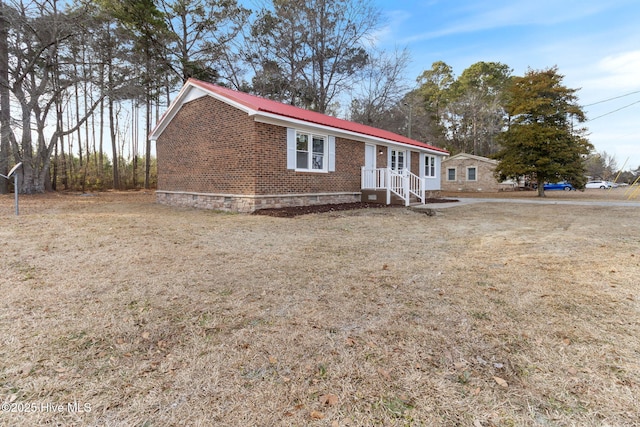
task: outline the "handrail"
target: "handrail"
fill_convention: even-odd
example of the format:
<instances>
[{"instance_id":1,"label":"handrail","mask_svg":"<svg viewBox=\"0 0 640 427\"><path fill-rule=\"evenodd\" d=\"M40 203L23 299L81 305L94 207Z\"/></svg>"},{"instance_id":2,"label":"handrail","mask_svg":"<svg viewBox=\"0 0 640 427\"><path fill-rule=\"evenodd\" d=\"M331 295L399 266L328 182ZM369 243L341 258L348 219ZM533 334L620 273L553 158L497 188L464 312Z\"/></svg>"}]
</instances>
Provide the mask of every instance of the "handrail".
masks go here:
<instances>
[{"instance_id":1,"label":"handrail","mask_svg":"<svg viewBox=\"0 0 640 427\"><path fill-rule=\"evenodd\" d=\"M423 204L426 200L425 195L425 179L418 176L405 169L399 172L395 171L390 168L372 168L368 169L363 166L361 170L361 185L363 189L386 190L387 194L387 204L391 204L391 193L395 194L404 201L407 207L410 203L411 194L415 195Z\"/></svg>"},{"instance_id":2,"label":"handrail","mask_svg":"<svg viewBox=\"0 0 640 427\"><path fill-rule=\"evenodd\" d=\"M405 206L409 206L409 199L408 182L407 177L403 169L403 171L399 173L395 171L394 172L391 168L387 168L387 173L389 178L388 183L388 199L387 203L390 204L390 196L389 192L392 192L398 196L405 201Z\"/></svg>"},{"instance_id":3,"label":"handrail","mask_svg":"<svg viewBox=\"0 0 640 427\"><path fill-rule=\"evenodd\" d=\"M423 205L425 202L425 179L418 176L414 174L407 170L409 185L409 192L417 197Z\"/></svg>"}]
</instances>

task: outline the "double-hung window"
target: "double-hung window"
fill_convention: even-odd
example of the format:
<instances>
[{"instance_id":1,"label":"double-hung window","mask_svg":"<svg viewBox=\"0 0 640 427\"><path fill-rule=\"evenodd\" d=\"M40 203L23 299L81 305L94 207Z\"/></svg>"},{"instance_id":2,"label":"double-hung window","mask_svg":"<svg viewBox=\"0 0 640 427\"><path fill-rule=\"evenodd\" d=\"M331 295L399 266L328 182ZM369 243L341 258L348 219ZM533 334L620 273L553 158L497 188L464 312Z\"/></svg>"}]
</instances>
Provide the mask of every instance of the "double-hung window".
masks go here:
<instances>
[{"instance_id":1,"label":"double-hung window","mask_svg":"<svg viewBox=\"0 0 640 427\"><path fill-rule=\"evenodd\" d=\"M467 181L476 181L477 179L477 168L475 167L467 167Z\"/></svg>"},{"instance_id":2,"label":"double-hung window","mask_svg":"<svg viewBox=\"0 0 640 427\"><path fill-rule=\"evenodd\" d=\"M448 168L447 171L447 181L456 181L456 168Z\"/></svg>"},{"instance_id":3,"label":"double-hung window","mask_svg":"<svg viewBox=\"0 0 640 427\"><path fill-rule=\"evenodd\" d=\"M332 172L336 170L336 138L332 135L328 135L316 134L311 131L298 130L294 128L286 128L287 159L286 159L287 169L303 172L317 172L321 173Z\"/></svg>"},{"instance_id":4,"label":"double-hung window","mask_svg":"<svg viewBox=\"0 0 640 427\"><path fill-rule=\"evenodd\" d=\"M327 170L327 137L298 131L296 134L296 170L325 171Z\"/></svg>"},{"instance_id":5,"label":"double-hung window","mask_svg":"<svg viewBox=\"0 0 640 427\"><path fill-rule=\"evenodd\" d=\"M435 178L436 176L436 157L434 156L425 155L424 176L430 178Z\"/></svg>"}]
</instances>

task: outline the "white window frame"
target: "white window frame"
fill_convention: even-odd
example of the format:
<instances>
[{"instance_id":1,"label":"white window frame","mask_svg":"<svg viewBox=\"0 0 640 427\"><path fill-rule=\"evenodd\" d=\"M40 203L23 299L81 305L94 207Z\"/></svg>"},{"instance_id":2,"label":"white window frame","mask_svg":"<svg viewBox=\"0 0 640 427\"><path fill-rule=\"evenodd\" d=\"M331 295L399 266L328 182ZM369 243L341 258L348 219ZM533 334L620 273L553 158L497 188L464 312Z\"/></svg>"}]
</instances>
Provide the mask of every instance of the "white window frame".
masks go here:
<instances>
[{"instance_id":1,"label":"white window frame","mask_svg":"<svg viewBox=\"0 0 640 427\"><path fill-rule=\"evenodd\" d=\"M401 170L407 169L407 158L408 158L406 150L402 150L390 149L389 152L389 164L392 171L399 173L403 171ZM402 157L402 168L398 168L398 160ZM398 155L401 154L401 156Z\"/></svg>"},{"instance_id":2,"label":"white window frame","mask_svg":"<svg viewBox=\"0 0 640 427\"><path fill-rule=\"evenodd\" d=\"M294 170L304 172L328 172L328 136L316 134L311 132L306 132L297 130L296 133L296 145L298 140L299 136L306 136L307 140L307 150L299 150L297 144L296 147L296 166ZM313 151L314 140L322 140L322 152L321 154L322 164L321 168L314 167L314 159L318 153ZM301 167L298 163L298 153L307 153L307 163L306 167Z\"/></svg>"},{"instance_id":3,"label":"white window frame","mask_svg":"<svg viewBox=\"0 0 640 427\"><path fill-rule=\"evenodd\" d=\"M425 178L436 178L437 176L437 167L436 156L426 155L424 157L424 165L423 169Z\"/></svg>"},{"instance_id":4,"label":"white window frame","mask_svg":"<svg viewBox=\"0 0 640 427\"><path fill-rule=\"evenodd\" d=\"M299 172L326 173L335 171L335 166L336 160L335 156L336 146L336 140L335 136L316 133L312 131L300 130L293 128L287 128L287 169L294 170ZM322 168L313 168L313 138L324 140L323 141ZM307 137L307 152L307 163L306 167L298 167L298 153L303 151L298 149L298 135L306 135Z\"/></svg>"},{"instance_id":5,"label":"white window frame","mask_svg":"<svg viewBox=\"0 0 640 427\"><path fill-rule=\"evenodd\" d=\"M466 181L473 182L477 182L478 180L478 167L476 166L470 166L466 167ZM474 170L474 175L475 173L474 179L469 179L469 174L470 170Z\"/></svg>"},{"instance_id":6,"label":"white window frame","mask_svg":"<svg viewBox=\"0 0 640 427\"><path fill-rule=\"evenodd\" d=\"M447 168L446 180L450 182L456 181L457 179L457 169L454 167L451 167ZM453 179L450 178L450 172L453 171Z\"/></svg>"}]
</instances>

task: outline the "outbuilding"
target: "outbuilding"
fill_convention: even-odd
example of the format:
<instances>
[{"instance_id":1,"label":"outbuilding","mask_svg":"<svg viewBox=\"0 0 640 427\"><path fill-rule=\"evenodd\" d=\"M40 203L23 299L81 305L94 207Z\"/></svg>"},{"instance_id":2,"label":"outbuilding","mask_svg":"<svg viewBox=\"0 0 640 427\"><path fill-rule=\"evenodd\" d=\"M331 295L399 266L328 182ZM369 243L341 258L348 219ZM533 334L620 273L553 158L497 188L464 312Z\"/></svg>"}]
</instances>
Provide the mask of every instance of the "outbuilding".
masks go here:
<instances>
[{"instance_id":1,"label":"outbuilding","mask_svg":"<svg viewBox=\"0 0 640 427\"><path fill-rule=\"evenodd\" d=\"M464 153L459 153L450 157L446 158L442 165L442 190L446 192L488 192L511 191L518 189L517 183L511 180L499 182L494 174L499 161L490 158Z\"/></svg>"}]
</instances>

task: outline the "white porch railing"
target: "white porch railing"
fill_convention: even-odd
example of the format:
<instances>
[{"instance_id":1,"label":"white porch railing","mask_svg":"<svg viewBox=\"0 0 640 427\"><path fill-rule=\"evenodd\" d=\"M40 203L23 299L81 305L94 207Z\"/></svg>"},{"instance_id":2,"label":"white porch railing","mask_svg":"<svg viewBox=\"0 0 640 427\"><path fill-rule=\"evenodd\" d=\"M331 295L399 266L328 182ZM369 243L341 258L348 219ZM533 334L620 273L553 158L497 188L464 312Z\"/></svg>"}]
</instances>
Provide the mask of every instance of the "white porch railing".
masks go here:
<instances>
[{"instance_id":1,"label":"white porch railing","mask_svg":"<svg viewBox=\"0 0 640 427\"><path fill-rule=\"evenodd\" d=\"M361 185L362 189L370 189L377 190L386 189L386 169L381 168L375 169L367 169L364 167L362 167L362 176Z\"/></svg>"},{"instance_id":2,"label":"white porch railing","mask_svg":"<svg viewBox=\"0 0 640 427\"><path fill-rule=\"evenodd\" d=\"M425 179L418 176L414 174L409 171L406 171L408 175L409 187L409 193L415 195L419 199L422 204L424 204L426 200L425 195L425 185L426 187Z\"/></svg>"},{"instance_id":3,"label":"white porch railing","mask_svg":"<svg viewBox=\"0 0 640 427\"><path fill-rule=\"evenodd\" d=\"M387 194L387 204L391 204L391 193L395 194L405 202L405 206L409 206L410 200L412 194L418 198L421 203L425 203L425 180L405 169L400 172L396 172L389 168L370 168L362 167L362 178L361 185L362 189L379 190L386 190Z\"/></svg>"}]
</instances>

